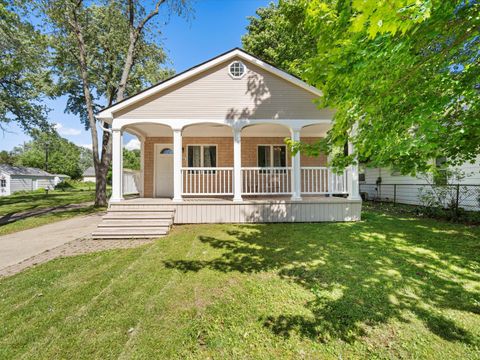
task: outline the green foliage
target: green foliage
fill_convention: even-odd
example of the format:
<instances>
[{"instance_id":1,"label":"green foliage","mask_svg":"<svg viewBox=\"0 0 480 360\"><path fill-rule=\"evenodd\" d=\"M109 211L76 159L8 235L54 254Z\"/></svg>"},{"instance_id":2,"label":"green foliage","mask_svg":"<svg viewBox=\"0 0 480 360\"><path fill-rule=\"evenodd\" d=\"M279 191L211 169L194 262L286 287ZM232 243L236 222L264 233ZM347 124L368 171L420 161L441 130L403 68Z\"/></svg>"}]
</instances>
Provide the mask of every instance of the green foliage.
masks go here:
<instances>
[{"instance_id":1,"label":"green foliage","mask_svg":"<svg viewBox=\"0 0 480 360\"><path fill-rule=\"evenodd\" d=\"M47 129L48 125L46 118L47 109L42 103L42 96L51 92L51 87L48 69L48 54L46 37L38 32L27 22L22 20L19 15L9 9L9 1L0 0L0 51L2 58L0 62L0 129L4 130L4 125L15 121L25 130L29 131L35 128Z\"/></svg>"},{"instance_id":2,"label":"green foliage","mask_svg":"<svg viewBox=\"0 0 480 360\"><path fill-rule=\"evenodd\" d=\"M304 61L314 55L316 50L316 43L314 35L306 31L305 19L306 13L306 9L302 2L289 0L285 1L281 0L278 5L270 3L268 7L258 9L255 16L248 17L249 23L247 27L248 33L242 37L243 48L247 51L252 53L266 61L273 64L282 69L296 75L301 75L301 69Z\"/></svg>"},{"instance_id":3,"label":"green foliage","mask_svg":"<svg viewBox=\"0 0 480 360\"><path fill-rule=\"evenodd\" d=\"M0 164L4 164L13 165L15 162L15 155L11 152L3 150L1 151L0 152Z\"/></svg>"},{"instance_id":4,"label":"green foliage","mask_svg":"<svg viewBox=\"0 0 480 360\"><path fill-rule=\"evenodd\" d=\"M19 165L45 169L46 161L46 153L48 150L48 172L56 174L65 174L74 179L80 178L83 172L80 160L81 148L69 141L61 137L56 132L33 132L33 140L19 147L16 147L13 152L15 155L15 163Z\"/></svg>"},{"instance_id":5,"label":"green foliage","mask_svg":"<svg viewBox=\"0 0 480 360\"><path fill-rule=\"evenodd\" d=\"M140 150L129 150L124 148L123 151L123 165L124 169L139 170L140 170Z\"/></svg>"},{"instance_id":6,"label":"green foliage","mask_svg":"<svg viewBox=\"0 0 480 360\"><path fill-rule=\"evenodd\" d=\"M385 166L398 169L404 174L414 174L433 170L432 158L447 157L447 166L473 160L480 151L479 93L480 89L480 20L478 16L480 5L477 1L433 1L427 0L412 2L404 0L380 1L315 0L311 1L291 0L304 7L306 14L303 29L317 40L315 55L305 60L301 51L297 51L303 78L323 91L324 95L318 105L336 109L335 122L327 137L328 150L331 154L331 166L342 168L358 159L375 167ZM346 155L334 149L342 148L347 141L354 142L356 154ZM269 26L275 30L271 36L286 36L275 31L285 31L286 26ZM286 16L281 3L275 10L284 14L270 17L274 19ZM303 147L308 152L313 148Z\"/></svg>"},{"instance_id":7,"label":"green foliage","mask_svg":"<svg viewBox=\"0 0 480 360\"><path fill-rule=\"evenodd\" d=\"M126 60L129 44L130 30L129 19L126 14L127 1L107 1L102 3L85 4L77 10L79 23L83 30L85 44L87 76L93 99L95 111L112 104L115 100ZM51 39L51 44L54 56L54 72L59 81L59 89L61 93L68 96L67 111L79 115L86 128L90 127L84 91L82 87L81 67L79 61L77 38L71 27L70 13L64 11L75 5L69 0L54 0L52 1L40 1L40 6L47 21L55 30ZM162 48L150 37L150 33L140 34L136 47L134 63L132 67L125 91L126 96L131 95L154 83L172 75L172 70L165 68L166 57ZM133 2L137 13L145 13L143 6L140 2Z\"/></svg>"}]
</instances>

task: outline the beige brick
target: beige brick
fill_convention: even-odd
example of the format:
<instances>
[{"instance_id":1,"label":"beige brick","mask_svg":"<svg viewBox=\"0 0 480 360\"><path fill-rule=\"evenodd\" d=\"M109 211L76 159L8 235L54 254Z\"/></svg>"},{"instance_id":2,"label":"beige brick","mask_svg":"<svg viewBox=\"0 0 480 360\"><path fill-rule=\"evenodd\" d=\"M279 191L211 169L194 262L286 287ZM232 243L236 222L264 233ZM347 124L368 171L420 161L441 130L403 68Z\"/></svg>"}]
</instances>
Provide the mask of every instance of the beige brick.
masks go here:
<instances>
[{"instance_id":1,"label":"beige brick","mask_svg":"<svg viewBox=\"0 0 480 360\"><path fill-rule=\"evenodd\" d=\"M187 166L186 159L187 154L186 149L188 145L217 145L217 157L218 161L217 166L222 167L233 167L233 137L215 137L211 138L201 137L183 137L182 142L182 148L183 152L182 157L183 166ZM154 167L154 144L172 144L173 140L172 137L147 137L145 141L144 150L144 197L153 197ZM257 146L263 144L284 144L284 138L280 137L242 137L242 167L253 167L257 166ZM301 154L301 166L326 166L327 162L326 154L322 154L318 157L310 157ZM313 143L320 138L306 137L300 140L309 143ZM287 166L291 165L291 158L289 154L287 156Z\"/></svg>"}]
</instances>

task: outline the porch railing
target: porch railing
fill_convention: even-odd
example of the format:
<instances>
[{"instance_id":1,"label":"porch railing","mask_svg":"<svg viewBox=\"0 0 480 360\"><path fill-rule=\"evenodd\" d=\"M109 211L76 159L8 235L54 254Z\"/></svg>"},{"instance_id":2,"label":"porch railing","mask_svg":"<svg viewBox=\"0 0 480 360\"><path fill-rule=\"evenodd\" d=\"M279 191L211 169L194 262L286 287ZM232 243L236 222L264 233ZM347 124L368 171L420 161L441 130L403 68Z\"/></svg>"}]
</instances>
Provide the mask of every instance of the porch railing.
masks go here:
<instances>
[{"instance_id":1,"label":"porch railing","mask_svg":"<svg viewBox=\"0 0 480 360\"><path fill-rule=\"evenodd\" d=\"M346 171L341 174L334 173L332 170L327 167L301 167L301 194L343 194L347 193L347 180Z\"/></svg>"},{"instance_id":2,"label":"porch railing","mask_svg":"<svg viewBox=\"0 0 480 360\"><path fill-rule=\"evenodd\" d=\"M234 191L233 186L233 167L213 167L209 168L199 167L185 167L181 169L182 175L182 195L233 195ZM242 167L241 171L242 189L242 195L287 195L292 194L292 167ZM347 184L347 171L340 174L335 173L327 167L301 167L301 194L344 194L348 193Z\"/></svg>"},{"instance_id":3,"label":"porch railing","mask_svg":"<svg viewBox=\"0 0 480 360\"><path fill-rule=\"evenodd\" d=\"M274 195L291 194L292 190L291 167L242 167L242 194L247 195L258 195L265 194Z\"/></svg>"},{"instance_id":4,"label":"porch railing","mask_svg":"<svg viewBox=\"0 0 480 360\"><path fill-rule=\"evenodd\" d=\"M182 194L185 195L233 195L233 168L229 167L213 167L209 168L201 167L188 167L181 170L182 174L183 189Z\"/></svg>"}]
</instances>

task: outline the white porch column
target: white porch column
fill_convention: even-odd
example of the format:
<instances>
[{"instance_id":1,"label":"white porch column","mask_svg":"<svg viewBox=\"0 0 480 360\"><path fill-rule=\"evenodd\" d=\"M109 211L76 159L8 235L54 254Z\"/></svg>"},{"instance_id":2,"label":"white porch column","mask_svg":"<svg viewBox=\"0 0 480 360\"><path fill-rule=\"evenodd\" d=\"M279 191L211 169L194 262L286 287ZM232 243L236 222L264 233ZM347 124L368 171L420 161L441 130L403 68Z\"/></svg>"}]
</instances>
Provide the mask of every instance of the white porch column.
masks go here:
<instances>
[{"instance_id":1,"label":"white porch column","mask_svg":"<svg viewBox=\"0 0 480 360\"><path fill-rule=\"evenodd\" d=\"M233 174L233 178L234 184L233 182L234 196L233 201L238 202L242 202L242 183L241 160L241 128L237 127L233 127L233 137L234 143L233 142L234 159Z\"/></svg>"},{"instance_id":2,"label":"white porch column","mask_svg":"<svg viewBox=\"0 0 480 360\"><path fill-rule=\"evenodd\" d=\"M122 137L122 132L117 129L113 129L112 132L112 194L109 202L120 202L123 198L123 190L122 186L123 180L123 171L122 164L123 160Z\"/></svg>"},{"instance_id":3,"label":"white porch column","mask_svg":"<svg viewBox=\"0 0 480 360\"><path fill-rule=\"evenodd\" d=\"M173 162L174 162L173 166L174 188L174 194L173 201L178 202L182 202L182 175L181 171L182 165L182 129L173 129Z\"/></svg>"},{"instance_id":4,"label":"white porch column","mask_svg":"<svg viewBox=\"0 0 480 360\"><path fill-rule=\"evenodd\" d=\"M348 190L349 194L348 198L352 200L361 200L359 189L358 165L359 164L354 164L356 165L350 165L347 172L347 178ZM350 141L348 144L348 152L349 154L353 154L354 150L354 146Z\"/></svg>"},{"instance_id":5,"label":"white porch column","mask_svg":"<svg viewBox=\"0 0 480 360\"><path fill-rule=\"evenodd\" d=\"M300 156L302 155L298 151L294 156L293 154L291 159L292 165L292 176L291 174L292 182L292 193L291 200L297 201L301 201L301 169ZM300 141L300 129L291 128L292 140L297 142Z\"/></svg>"}]
</instances>

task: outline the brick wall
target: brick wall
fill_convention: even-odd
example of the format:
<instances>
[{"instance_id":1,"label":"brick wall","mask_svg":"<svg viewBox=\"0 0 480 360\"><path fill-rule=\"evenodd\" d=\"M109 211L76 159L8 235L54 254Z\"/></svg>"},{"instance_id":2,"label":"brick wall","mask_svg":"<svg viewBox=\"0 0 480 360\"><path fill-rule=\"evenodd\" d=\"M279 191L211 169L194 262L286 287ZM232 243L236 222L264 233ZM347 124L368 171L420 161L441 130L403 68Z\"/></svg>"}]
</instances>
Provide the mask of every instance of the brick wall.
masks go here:
<instances>
[{"instance_id":1,"label":"brick wall","mask_svg":"<svg viewBox=\"0 0 480 360\"><path fill-rule=\"evenodd\" d=\"M183 166L186 166L186 160L187 153L186 149L188 145L217 145L217 166L222 167L233 167L233 137L217 137L213 138L199 137L183 137L183 145L182 143L183 153L182 158L183 162ZM154 163L154 152L155 144L172 144L174 140L170 137L150 137L145 139L144 150L144 197L153 197ZM247 167L253 167L257 166L257 145L278 144L284 144L284 137L242 137L242 166ZM301 166L326 166L327 162L327 156L323 154L318 157L308 157L301 154ZM318 138L309 137L300 139L305 142L312 143L318 140ZM291 157L289 153L287 155L287 166L291 165Z\"/></svg>"}]
</instances>

